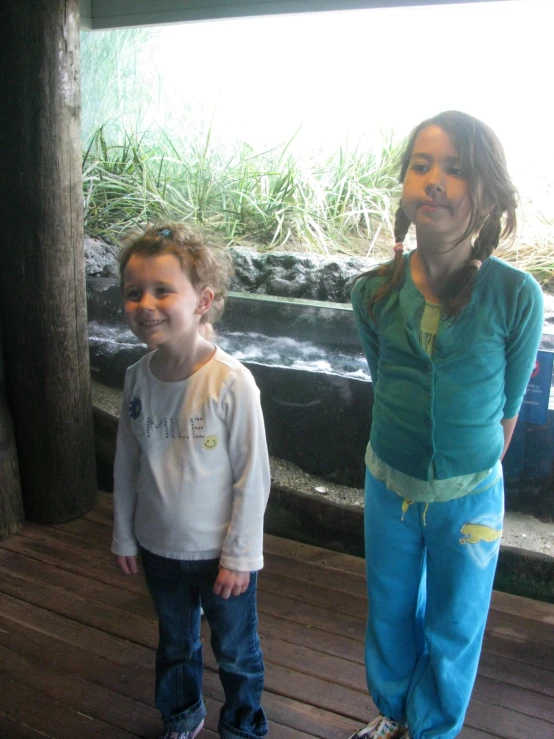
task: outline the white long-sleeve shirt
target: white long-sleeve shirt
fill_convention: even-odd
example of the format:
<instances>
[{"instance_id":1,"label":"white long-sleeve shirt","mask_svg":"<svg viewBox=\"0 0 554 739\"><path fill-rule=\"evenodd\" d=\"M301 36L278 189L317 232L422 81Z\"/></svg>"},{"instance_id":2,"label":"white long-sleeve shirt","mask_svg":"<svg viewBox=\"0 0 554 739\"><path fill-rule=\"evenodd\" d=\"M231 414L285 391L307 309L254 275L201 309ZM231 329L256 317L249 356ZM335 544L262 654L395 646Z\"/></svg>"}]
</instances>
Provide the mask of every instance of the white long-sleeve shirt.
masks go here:
<instances>
[{"instance_id":1,"label":"white long-sleeve shirt","mask_svg":"<svg viewBox=\"0 0 554 739\"><path fill-rule=\"evenodd\" d=\"M137 543L155 554L174 559L219 559L222 566L238 571L254 571L263 568L263 518L270 490L269 462L259 392L251 373L238 361L217 347L213 357L200 369L184 381L168 382L158 380L149 369L153 354L148 354L127 370L118 432L114 476L114 528L112 550L116 555L131 556L137 553Z\"/></svg>"}]
</instances>

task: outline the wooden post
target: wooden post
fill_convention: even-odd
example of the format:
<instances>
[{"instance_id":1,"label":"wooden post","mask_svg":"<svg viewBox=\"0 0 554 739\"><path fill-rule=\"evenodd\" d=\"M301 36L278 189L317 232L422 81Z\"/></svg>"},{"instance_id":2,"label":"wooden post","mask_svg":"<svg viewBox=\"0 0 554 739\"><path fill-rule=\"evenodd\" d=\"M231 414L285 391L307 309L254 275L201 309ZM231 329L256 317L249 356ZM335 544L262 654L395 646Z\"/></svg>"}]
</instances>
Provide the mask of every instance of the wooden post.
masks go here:
<instances>
[{"instance_id":1,"label":"wooden post","mask_svg":"<svg viewBox=\"0 0 554 739\"><path fill-rule=\"evenodd\" d=\"M23 526L24 518L17 455L11 414L5 396L5 385L2 356L1 315L0 318L0 541L16 533Z\"/></svg>"},{"instance_id":2,"label":"wooden post","mask_svg":"<svg viewBox=\"0 0 554 739\"><path fill-rule=\"evenodd\" d=\"M7 392L13 416L25 512L27 517L38 522L60 522L80 515L95 503L96 488L85 296L80 127L79 20L79 0L13 0L0 10L0 68L2 72L2 104L0 108L0 158L2 169L0 180L0 296L3 318L3 340Z\"/></svg>"}]
</instances>

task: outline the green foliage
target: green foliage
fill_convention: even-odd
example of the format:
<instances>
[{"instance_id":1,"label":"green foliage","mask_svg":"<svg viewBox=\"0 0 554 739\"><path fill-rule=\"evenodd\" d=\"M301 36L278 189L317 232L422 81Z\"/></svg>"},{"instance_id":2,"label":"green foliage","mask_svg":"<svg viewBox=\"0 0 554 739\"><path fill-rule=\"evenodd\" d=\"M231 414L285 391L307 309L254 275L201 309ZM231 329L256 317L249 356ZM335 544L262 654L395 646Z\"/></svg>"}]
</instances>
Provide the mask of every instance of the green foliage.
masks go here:
<instances>
[{"instance_id":1,"label":"green foliage","mask_svg":"<svg viewBox=\"0 0 554 739\"><path fill-rule=\"evenodd\" d=\"M391 213L399 193L394 174L396 151L390 140L378 153L341 151L324 161L295 159L289 151L290 143L257 154L247 143L230 152L211 146L211 128L203 140L177 144L162 133L139 136L125 132L118 142L110 142L106 129L102 125L93 134L83 156L85 227L87 233L117 240L124 230L145 222L167 218L193 221L230 243L255 242L261 249L286 245L316 249L326 253L336 249L344 250L349 238L354 236L372 244L383 226L390 231Z\"/></svg>"},{"instance_id":2,"label":"green foliage","mask_svg":"<svg viewBox=\"0 0 554 739\"><path fill-rule=\"evenodd\" d=\"M159 85L149 84L139 63L141 51L149 44L152 38L152 29L140 28L98 32L81 32L81 53L82 125L83 137L86 141L98 126L115 130L122 126L128 128L141 126L141 111L145 109L159 89ZM151 67L148 74L149 78L156 75L155 68Z\"/></svg>"}]
</instances>

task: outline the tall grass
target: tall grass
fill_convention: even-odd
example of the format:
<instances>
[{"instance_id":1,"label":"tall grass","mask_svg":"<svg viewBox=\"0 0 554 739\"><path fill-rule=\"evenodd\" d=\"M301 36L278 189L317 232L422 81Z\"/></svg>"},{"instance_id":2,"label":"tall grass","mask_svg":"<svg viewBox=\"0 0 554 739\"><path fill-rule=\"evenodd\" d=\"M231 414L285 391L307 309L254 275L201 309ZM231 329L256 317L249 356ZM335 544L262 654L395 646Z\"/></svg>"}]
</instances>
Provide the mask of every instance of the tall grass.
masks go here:
<instances>
[{"instance_id":1,"label":"tall grass","mask_svg":"<svg viewBox=\"0 0 554 739\"><path fill-rule=\"evenodd\" d=\"M247 143L231 151L211 146L210 129L203 140L183 143L172 141L162 133L139 136L125 132L117 142L111 142L102 125L93 134L83 156L85 226L87 233L115 240L127 229L147 221L167 218L193 221L230 243L255 242L258 248L292 247L317 249L321 252L348 251L348 241L353 238L366 240L369 250L382 229L391 231L391 211L399 194L394 176L396 149L390 140L377 152L341 150L323 161L295 159L289 152L290 141L269 151L255 152Z\"/></svg>"}]
</instances>

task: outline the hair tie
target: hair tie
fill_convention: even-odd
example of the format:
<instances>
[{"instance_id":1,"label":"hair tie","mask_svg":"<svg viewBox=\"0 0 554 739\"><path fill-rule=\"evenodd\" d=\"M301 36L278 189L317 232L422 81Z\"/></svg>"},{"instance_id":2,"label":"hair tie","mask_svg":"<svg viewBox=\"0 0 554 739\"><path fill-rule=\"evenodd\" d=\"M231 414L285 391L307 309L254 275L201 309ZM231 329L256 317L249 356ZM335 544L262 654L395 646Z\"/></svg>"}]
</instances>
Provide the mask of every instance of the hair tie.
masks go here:
<instances>
[{"instance_id":1,"label":"hair tie","mask_svg":"<svg viewBox=\"0 0 554 739\"><path fill-rule=\"evenodd\" d=\"M404 244L401 242L397 242L394 247L394 249L393 249L395 253L403 253L404 249Z\"/></svg>"},{"instance_id":2,"label":"hair tie","mask_svg":"<svg viewBox=\"0 0 554 739\"><path fill-rule=\"evenodd\" d=\"M482 265L482 261L478 259L473 259L468 262L469 267L470 266L474 266L478 270L480 269Z\"/></svg>"},{"instance_id":3,"label":"hair tie","mask_svg":"<svg viewBox=\"0 0 554 739\"><path fill-rule=\"evenodd\" d=\"M158 230L158 234L160 237L167 238L171 236L171 232L170 229L166 228L165 228Z\"/></svg>"}]
</instances>

